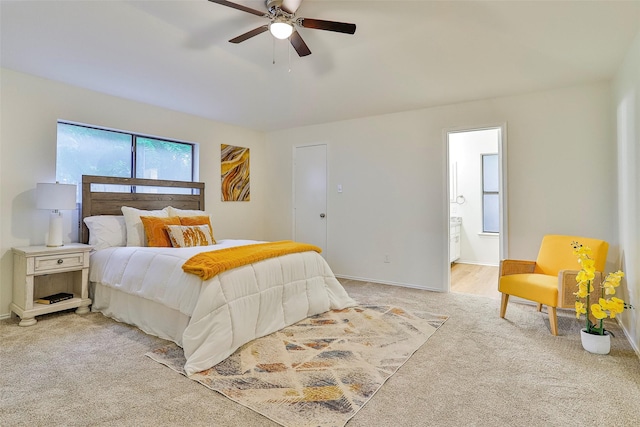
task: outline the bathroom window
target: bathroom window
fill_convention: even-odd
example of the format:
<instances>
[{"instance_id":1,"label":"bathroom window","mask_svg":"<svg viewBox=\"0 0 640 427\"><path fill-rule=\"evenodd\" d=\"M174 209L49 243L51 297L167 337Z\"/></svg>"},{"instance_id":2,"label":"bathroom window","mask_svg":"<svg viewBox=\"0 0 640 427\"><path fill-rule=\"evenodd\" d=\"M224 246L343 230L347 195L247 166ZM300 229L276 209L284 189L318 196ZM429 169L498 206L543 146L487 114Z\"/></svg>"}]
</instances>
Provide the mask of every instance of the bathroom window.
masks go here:
<instances>
[{"instance_id":1,"label":"bathroom window","mask_svg":"<svg viewBox=\"0 0 640 427\"><path fill-rule=\"evenodd\" d=\"M499 173L498 154L482 154L482 199L483 233L499 233Z\"/></svg>"}]
</instances>

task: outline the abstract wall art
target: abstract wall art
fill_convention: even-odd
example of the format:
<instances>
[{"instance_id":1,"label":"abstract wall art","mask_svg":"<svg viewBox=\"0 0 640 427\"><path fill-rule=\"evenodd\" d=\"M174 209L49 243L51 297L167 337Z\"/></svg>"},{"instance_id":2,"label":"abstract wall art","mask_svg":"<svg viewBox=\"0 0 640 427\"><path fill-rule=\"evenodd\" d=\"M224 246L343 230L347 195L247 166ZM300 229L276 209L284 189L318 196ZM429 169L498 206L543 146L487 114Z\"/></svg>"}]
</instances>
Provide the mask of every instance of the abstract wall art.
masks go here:
<instances>
[{"instance_id":1,"label":"abstract wall art","mask_svg":"<svg viewBox=\"0 0 640 427\"><path fill-rule=\"evenodd\" d=\"M221 197L222 201L250 201L250 149L247 148L223 144L221 146Z\"/></svg>"}]
</instances>

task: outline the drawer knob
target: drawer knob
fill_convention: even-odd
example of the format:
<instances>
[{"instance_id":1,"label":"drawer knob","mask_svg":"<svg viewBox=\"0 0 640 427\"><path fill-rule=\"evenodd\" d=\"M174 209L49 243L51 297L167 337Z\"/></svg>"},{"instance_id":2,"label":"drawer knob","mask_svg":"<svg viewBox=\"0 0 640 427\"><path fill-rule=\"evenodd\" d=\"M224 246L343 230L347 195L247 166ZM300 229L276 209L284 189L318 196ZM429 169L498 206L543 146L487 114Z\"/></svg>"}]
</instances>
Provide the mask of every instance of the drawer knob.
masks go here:
<instances>
[{"instance_id":1,"label":"drawer knob","mask_svg":"<svg viewBox=\"0 0 640 427\"><path fill-rule=\"evenodd\" d=\"M57 264L62 264L64 262L63 259L58 259L57 262Z\"/></svg>"}]
</instances>

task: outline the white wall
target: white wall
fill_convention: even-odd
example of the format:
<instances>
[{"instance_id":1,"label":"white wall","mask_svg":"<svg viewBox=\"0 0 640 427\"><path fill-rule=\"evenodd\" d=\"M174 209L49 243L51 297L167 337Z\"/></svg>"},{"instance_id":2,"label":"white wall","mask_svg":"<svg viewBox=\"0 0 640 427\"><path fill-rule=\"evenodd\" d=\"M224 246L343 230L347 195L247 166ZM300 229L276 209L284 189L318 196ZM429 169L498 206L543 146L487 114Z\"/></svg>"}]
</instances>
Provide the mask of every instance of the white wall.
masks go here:
<instances>
[{"instance_id":1,"label":"white wall","mask_svg":"<svg viewBox=\"0 0 640 427\"><path fill-rule=\"evenodd\" d=\"M327 260L337 275L446 291L448 272L448 195L446 191L446 146L443 129L482 127L489 124L507 123L508 133L508 256L523 259L535 259L543 235L549 233L587 235L610 241L613 249L608 265L616 264L618 247L615 223L615 177L609 172L615 166L615 147L610 106L610 85L606 82L511 97L487 100L267 133L268 191L266 214L268 239L292 238L292 146L325 142L328 146L328 241ZM343 184L344 193L336 193L337 184ZM384 254L389 254L391 263L384 263Z\"/></svg>"},{"instance_id":2,"label":"white wall","mask_svg":"<svg viewBox=\"0 0 640 427\"><path fill-rule=\"evenodd\" d=\"M464 263L499 266L499 235L483 233L482 166L482 154L498 154L499 146L499 129L487 129L469 132L457 132L449 134L449 162L456 165L456 194L464 197L464 203L450 203L450 215L462 218L460 258L457 262Z\"/></svg>"},{"instance_id":3,"label":"white wall","mask_svg":"<svg viewBox=\"0 0 640 427\"><path fill-rule=\"evenodd\" d=\"M634 179L635 187L620 186L622 206L620 239L625 245L618 244L616 178L611 172L616 164L614 128L610 106L611 90L607 82L504 98L500 98L269 133L265 137L259 133L2 69L0 76L1 101L0 162L0 315L6 315L11 298L12 270L11 247L43 243L47 227L47 214L34 210L34 184L55 179L56 120L63 119L201 143L200 180L207 182L207 209L213 213L216 238L292 239L292 158L294 145L321 143L328 144L328 261L338 275L445 291L448 271L447 237L446 146L443 129L479 127L506 122L508 126L508 144L509 254L512 258L535 259L541 237L548 232L586 235L606 239L611 243L608 270L616 269L622 252L631 299L638 306L638 231L638 132L638 39L615 85L617 105L628 105L618 120L618 143L633 153L635 161L625 156L620 161L621 183ZM251 147L252 201L248 203L221 203L219 189L219 146L222 142ZM625 312L625 324L638 340L638 316ZM337 193L336 184L343 184L344 193ZM392 262L383 263L386 253Z\"/></svg>"},{"instance_id":4,"label":"white wall","mask_svg":"<svg viewBox=\"0 0 640 427\"><path fill-rule=\"evenodd\" d=\"M640 171L640 32L639 32L620 69L613 84L614 100L614 107L616 115L618 162L617 174L618 180L618 213L620 246L616 249L621 260L620 266L626 274L618 292L624 300L635 306L635 310L627 310L619 317L620 321L638 353L640 353Z\"/></svg>"},{"instance_id":5,"label":"white wall","mask_svg":"<svg viewBox=\"0 0 640 427\"><path fill-rule=\"evenodd\" d=\"M0 164L0 316L8 315L12 294L12 246L43 244L48 227L48 212L36 211L35 206L35 188L37 182L55 182L55 167L57 120L61 119L199 143L200 161L198 178L206 183L205 206L213 214L215 238L247 238L264 239L263 207L264 203L264 134L168 110L130 101L35 77L1 68L0 79L1 101ZM220 143L242 146L251 148L251 202L220 202ZM77 227L71 227L71 219L68 218L65 241L75 240Z\"/></svg>"}]
</instances>

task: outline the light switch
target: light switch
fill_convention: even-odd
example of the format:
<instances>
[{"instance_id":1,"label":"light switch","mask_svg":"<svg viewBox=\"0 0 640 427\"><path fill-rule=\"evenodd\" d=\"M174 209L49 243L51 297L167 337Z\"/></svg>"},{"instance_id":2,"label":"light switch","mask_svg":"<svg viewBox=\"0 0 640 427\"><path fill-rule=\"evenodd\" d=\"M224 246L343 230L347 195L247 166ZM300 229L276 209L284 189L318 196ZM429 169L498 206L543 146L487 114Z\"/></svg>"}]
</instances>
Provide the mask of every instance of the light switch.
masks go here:
<instances>
[{"instance_id":1,"label":"light switch","mask_svg":"<svg viewBox=\"0 0 640 427\"><path fill-rule=\"evenodd\" d=\"M337 188L338 193L342 193L343 189L342 190L342 186L343 185L339 184L338 183Z\"/></svg>"}]
</instances>

